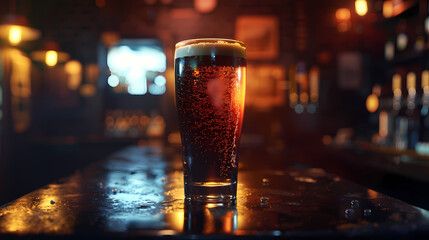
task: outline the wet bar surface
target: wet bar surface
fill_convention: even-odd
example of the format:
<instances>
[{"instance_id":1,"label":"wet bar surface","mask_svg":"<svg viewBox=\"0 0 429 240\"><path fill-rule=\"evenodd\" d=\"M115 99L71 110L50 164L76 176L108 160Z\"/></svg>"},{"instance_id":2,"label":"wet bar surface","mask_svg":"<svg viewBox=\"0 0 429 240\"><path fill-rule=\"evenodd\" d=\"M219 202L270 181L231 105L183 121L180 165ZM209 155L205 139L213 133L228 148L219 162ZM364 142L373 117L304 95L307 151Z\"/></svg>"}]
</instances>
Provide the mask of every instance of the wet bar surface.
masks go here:
<instances>
[{"instance_id":1,"label":"wet bar surface","mask_svg":"<svg viewBox=\"0 0 429 240\"><path fill-rule=\"evenodd\" d=\"M96 163L83 170L28 194L8 204L3 205L0 210L0 238L12 239L41 238L118 239L147 237L180 239L195 238L207 239L252 238L265 239L269 237L295 239L309 238L326 239L349 237L358 239L363 238L399 238L408 237L425 238L429 236L429 212L329 174L321 169L307 168L302 169L292 168L277 171L243 168L239 170L238 200L236 205L184 205L183 182L181 156L177 150L160 146L151 146L141 147L133 146L116 153L104 161Z\"/></svg>"}]
</instances>

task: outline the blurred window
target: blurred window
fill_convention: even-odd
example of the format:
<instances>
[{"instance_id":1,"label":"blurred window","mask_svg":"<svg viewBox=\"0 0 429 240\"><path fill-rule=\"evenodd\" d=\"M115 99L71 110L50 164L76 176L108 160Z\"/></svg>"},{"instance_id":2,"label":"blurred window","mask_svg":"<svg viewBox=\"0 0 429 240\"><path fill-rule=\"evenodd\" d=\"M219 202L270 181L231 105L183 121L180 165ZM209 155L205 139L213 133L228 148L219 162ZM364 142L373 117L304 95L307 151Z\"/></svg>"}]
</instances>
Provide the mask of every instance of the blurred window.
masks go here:
<instances>
[{"instance_id":1,"label":"blurred window","mask_svg":"<svg viewBox=\"0 0 429 240\"><path fill-rule=\"evenodd\" d=\"M108 50L107 59L107 64L111 74L106 80L110 87L115 88L121 85L130 95L144 95L148 93L152 95L161 95L165 93L166 89L166 83L165 78L162 74L166 71L166 56L160 42L156 40L121 40Z\"/></svg>"}]
</instances>

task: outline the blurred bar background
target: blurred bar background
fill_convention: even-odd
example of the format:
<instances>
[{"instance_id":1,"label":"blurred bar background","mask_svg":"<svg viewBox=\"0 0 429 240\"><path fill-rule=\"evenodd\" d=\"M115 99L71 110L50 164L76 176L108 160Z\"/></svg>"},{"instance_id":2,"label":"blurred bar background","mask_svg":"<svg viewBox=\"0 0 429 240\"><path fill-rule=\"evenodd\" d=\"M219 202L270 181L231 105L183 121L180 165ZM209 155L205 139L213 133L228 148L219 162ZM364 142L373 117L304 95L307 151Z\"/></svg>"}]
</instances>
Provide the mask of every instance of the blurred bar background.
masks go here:
<instances>
[{"instance_id":1,"label":"blurred bar background","mask_svg":"<svg viewBox=\"0 0 429 240\"><path fill-rule=\"evenodd\" d=\"M321 167L351 180L425 208L429 207L427 194L422 192L428 183L429 125L428 115L429 101L428 42L429 24L427 0L263 0L133 0L129 1L109 0L5 0L0 3L0 159L0 205L90 164L127 145L136 144L143 146L150 142L178 147L180 143L174 99L174 44L184 39L210 37L239 39L246 43L248 60L246 107L241 149L243 166L270 154L272 167L283 166L289 161Z\"/></svg>"}]
</instances>

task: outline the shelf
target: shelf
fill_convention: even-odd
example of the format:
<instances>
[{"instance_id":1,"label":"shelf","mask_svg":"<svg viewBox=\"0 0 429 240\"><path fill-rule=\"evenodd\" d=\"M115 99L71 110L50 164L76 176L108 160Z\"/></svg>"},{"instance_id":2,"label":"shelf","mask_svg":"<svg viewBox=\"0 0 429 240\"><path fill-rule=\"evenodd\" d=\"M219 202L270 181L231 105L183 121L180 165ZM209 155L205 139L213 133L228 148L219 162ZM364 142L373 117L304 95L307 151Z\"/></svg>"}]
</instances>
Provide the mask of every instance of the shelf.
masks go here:
<instances>
[{"instance_id":1,"label":"shelf","mask_svg":"<svg viewBox=\"0 0 429 240\"><path fill-rule=\"evenodd\" d=\"M358 141L353 144L354 148L359 151L368 153L365 158L362 159L366 165L377 169L413 179L424 182L429 182L429 156L420 154L412 150L400 150L394 147L377 145L373 143L364 141Z\"/></svg>"},{"instance_id":2,"label":"shelf","mask_svg":"<svg viewBox=\"0 0 429 240\"><path fill-rule=\"evenodd\" d=\"M411 50L398 53L394 58L394 59L389 61L387 60L384 61L389 65L396 65L407 64L415 62L424 60L425 53L426 54L429 50L426 46L426 48L420 51Z\"/></svg>"},{"instance_id":3,"label":"shelf","mask_svg":"<svg viewBox=\"0 0 429 240\"><path fill-rule=\"evenodd\" d=\"M357 145L363 150L385 154L396 156L405 155L422 160L429 161L429 155L423 155L418 153L413 150L405 149L401 150L391 146L385 146L379 145L372 143L363 141L359 141L358 143L357 141Z\"/></svg>"}]
</instances>

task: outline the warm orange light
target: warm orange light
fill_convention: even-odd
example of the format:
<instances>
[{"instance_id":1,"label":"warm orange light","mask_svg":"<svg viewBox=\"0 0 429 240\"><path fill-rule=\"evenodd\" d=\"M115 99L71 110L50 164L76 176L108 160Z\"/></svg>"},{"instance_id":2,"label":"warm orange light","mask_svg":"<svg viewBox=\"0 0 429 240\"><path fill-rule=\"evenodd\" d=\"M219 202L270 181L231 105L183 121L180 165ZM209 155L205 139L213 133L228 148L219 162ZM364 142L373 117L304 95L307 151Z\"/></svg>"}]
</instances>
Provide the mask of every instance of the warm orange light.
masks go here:
<instances>
[{"instance_id":1,"label":"warm orange light","mask_svg":"<svg viewBox=\"0 0 429 240\"><path fill-rule=\"evenodd\" d=\"M45 45L42 50L38 50L31 53L33 59L39 61L44 62L47 66L52 67L59 63L67 61L69 58L69 54L62 52L58 50L58 44L54 42L48 41L49 42L45 42Z\"/></svg>"},{"instance_id":2,"label":"warm orange light","mask_svg":"<svg viewBox=\"0 0 429 240\"><path fill-rule=\"evenodd\" d=\"M328 145L330 145L332 142L332 137L328 135L324 135L322 139L323 144Z\"/></svg>"},{"instance_id":3,"label":"warm orange light","mask_svg":"<svg viewBox=\"0 0 429 240\"><path fill-rule=\"evenodd\" d=\"M77 90L79 87L82 79L81 75L82 71L82 66L80 62L76 60L70 60L72 61L68 61L64 66L65 70L69 76L68 75L68 80L67 85L69 89L73 90Z\"/></svg>"},{"instance_id":4,"label":"warm orange light","mask_svg":"<svg viewBox=\"0 0 429 240\"><path fill-rule=\"evenodd\" d=\"M385 111L381 111L379 115L379 136L383 138L387 137L388 133L388 125L389 117L387 112Z\"/></svg>"},{"instance_id":5,"label":"warm orange light","mask_svg":"<svg viewBox=\"0 0 429 240\"><path fill-rule=\"evenodd\" d=\"M379 101L378 97L374 94L371 94L367 97L366 102L366 107L369 112L372 113L376 112L379 106Z\"/></svg>"},{"instance_id":6,"label":"warm orange light","mask_svg":"<svg viewBox=\"0 0 429 240\"><path fill-rule=\"evenodd\" d=\"M66 72L71 75L77 74L81 74L82 68L82 66L80 62L76 60L72 60L68 62L67 62L64 67Z\"/></svg>"},{"instance_id":7,"label":"warm orange light","mask_svg":"<svg viewBox=\"0 0 429 240\"><path fill-rule=\"evenodd\" d=\"M337 28L338 31L340 32L344 32L348 31L351 27L351 26L350 22L340 22L342 23L338 23Z\"/></svg>"},{"instance_id":8,"label":"warm orange light","mask_svg":"<svg viewBox=\"0 0 429 240\"><path fill-rule=\"evenodd\" d=\"M429 92L429 70L426 70L422 71L421 81L421 85L423 90L425 93Z\"/></svg>"},{"instance_id":9,"label":"warm orange light","mask_svg":"<svg viewBox=\"0 0 429 240\"><path fill-rule=\"evenodd\" d=\"M355 7L356 13L360 16L364 16L368 12L368 8L367 1L365 0L356 0L355 3Z\"/></svg>"},{"instance_id":10,"label":"warm orange light","mask_svg":"<svg viewBox=\"0 0 429 240\"><path fill-rule=\"evenodd\" d=\"M9 41L11 44L12 45L17 45L21 42L22 38L22 31L21 27L17 26L11 26L9 32Z\"/></svg>"},{"instance_id":11,"label":"warm orange light","mask_svg":"<svg viewBox=\"0 0 429 240\"><path fill-rule=\"evenodd\" d=\"M115 43L119 41L120 37L120 35L116 32L110 31L106 31L101 34L101 40L108 48L113 47Z\"/></svg>"},{"instance_id":12,"label":"warm orange light","mask_svg":"<svg viewBox=\"0 0 429 240\"><path fill-rule=\"evenodd\" d=\"M407 80L406 85L407 83L407 88L409 92L410 95L410 91L414 93L415 95L416 89L416 74L413 72L409 72L406 77Z\"/></svg>"},{"instance_id":13,"label":"warm orange light","mask_svg":"<svg viewBox=\"0 0 429 240\"><path fill-rule=\"evenodd\" d=\"M295 103L298 101L298 94L294 92L292 93L290 93L289 98L290 102Z\"/></svg>"},{"instance_id":14,"label":"warm orange light","mask_svg":"<svg viewBox=\"0 0 429 240\"><path fill-rule=\"evenodd\" d=\"M23 41L27 41L34 40L40 37L40 31L26 26L27 21L25 17L18 15L10 14L5 15L3 20L0 24L0 38L8 41L10 45L15 46L19 44Z\"/></svg>"},{"instance_id":15,"label":"warm orange light","mask_svg":"<svg viewBox=\"0 0 429 240\"><path fill-rule=\"evenodd\" d=\"M45 62L47 66L52 67L56 65L58 60L58 56L57 52L53 50L50 50L46 52Z\"/></svg>"},{"instance_id":16,"label":"warm orange light","mask_svg":"<svg viewBox=\"0 0 429 240\"><path fill-rule=\"evenodd\" d=\"M310 89L309 87L310 94L310 98L311 102L316 102L318 101L319 83L320 71L318 67L313 67L310 69L309 76L309 81Z\"/></svg>"},{"instance_id":17,"label":"warm orange light","mask_svg":"<svg viewBox=\"0 0 429 240\"><path fill-rule=\"evenodd\" d=\"M394 74L392 78L392 90L394 94L394 96L400 96L401 94L401 76L398 74Z\"/></svg>"},{"instance_id":18,"label":"warm orange light","mask_svg":"<svg viewBox=\"0 0 429 240\"><path fill-rule=\"evenodd\" d=\"M96 92L96 88L94 84L85 84L81 86L79 90L80 94L84 97L89 97L93 96Z\"/></svg>"},{"instance_id":19,"label":"warm orange light","mask_svg":"<svg viewBox=\"0 0 429 240\"><path fill-rule=\"evenodd\" d=\"M246 89L247 74L247 69L248 68L244 67L242 69L242 81L241 96L241 118L243 118L244 110L245 103Z\"/></svg>"},{"instance_id":20,"label":"warm orange light","mask_svg":"<svg viewBox=\"0 0 429 240\"><path fill-rule=\"evenodd\" d=\"M391 0L387 0L383 2L383 10L382 8L383 15L385 18L389 18L392 17L393 13L393 4Z\"/></svg>"},{"instance_id":21,"label":"warm orange light","mask_svg":"<svg viewBox=\"0 0 429 240\"><path fill-rule=\"evenodd\" d=\"M299 94L299 98L301 103L307 103L309 99L309 97L307 93L305 92L303 92Z\"/></svg>"},{"instance_id":22,"label":"warm orange light","mask_svg":"<svg viewBox=\"0 0 429 240\"><path fill-rule=\"evenodd\" d=\"M217 0L194 0L194 6L196 11L202 13L209 13L213 11L217 6L218 2Z\"/></svg>"},{"instance_id":23,"label":"warm orange light","mask_svg":"<svg viewBox=\"0 0 429 240\"><path fill-rule=\"evenodd\" d=\"M100 8L104 7L106 4L106 0L96 0L96 6Z\"/></svg>"},{"instance_id":24,"label":"warm orange light","mask_svg":"<svg viewBox=\"0 0 429 240\"><path fill-rule=\"evenodd\" d=\"M100 70L97 64L91 63L93 64L87 64L85 67L85 77L87 82L90 83L95 83L98 79Z\"/></svg>"},{"instance_id":25,"label":"warm orange light","mask_svg":"<svg viewBox=\"0 0 429 240\"><path fill-rule=\"evenodd\" d=\"M372 93L376 95L378 97L380 97L381 93L381 86L379 85L374 85L372 89Z\"/></svg>"},{"instance_id":26,"label":"warm orange light","mask_svg":"<svg viewBox=\"0 0 429 240\"><path fill-rule=\"evenodd\" d=\"M337 20L340 21L346 21L350 20L350 15L351 17L350 10L346 8L339 8L338 10L337 8L335 15Z\"/></svg>"}]
</instances>

